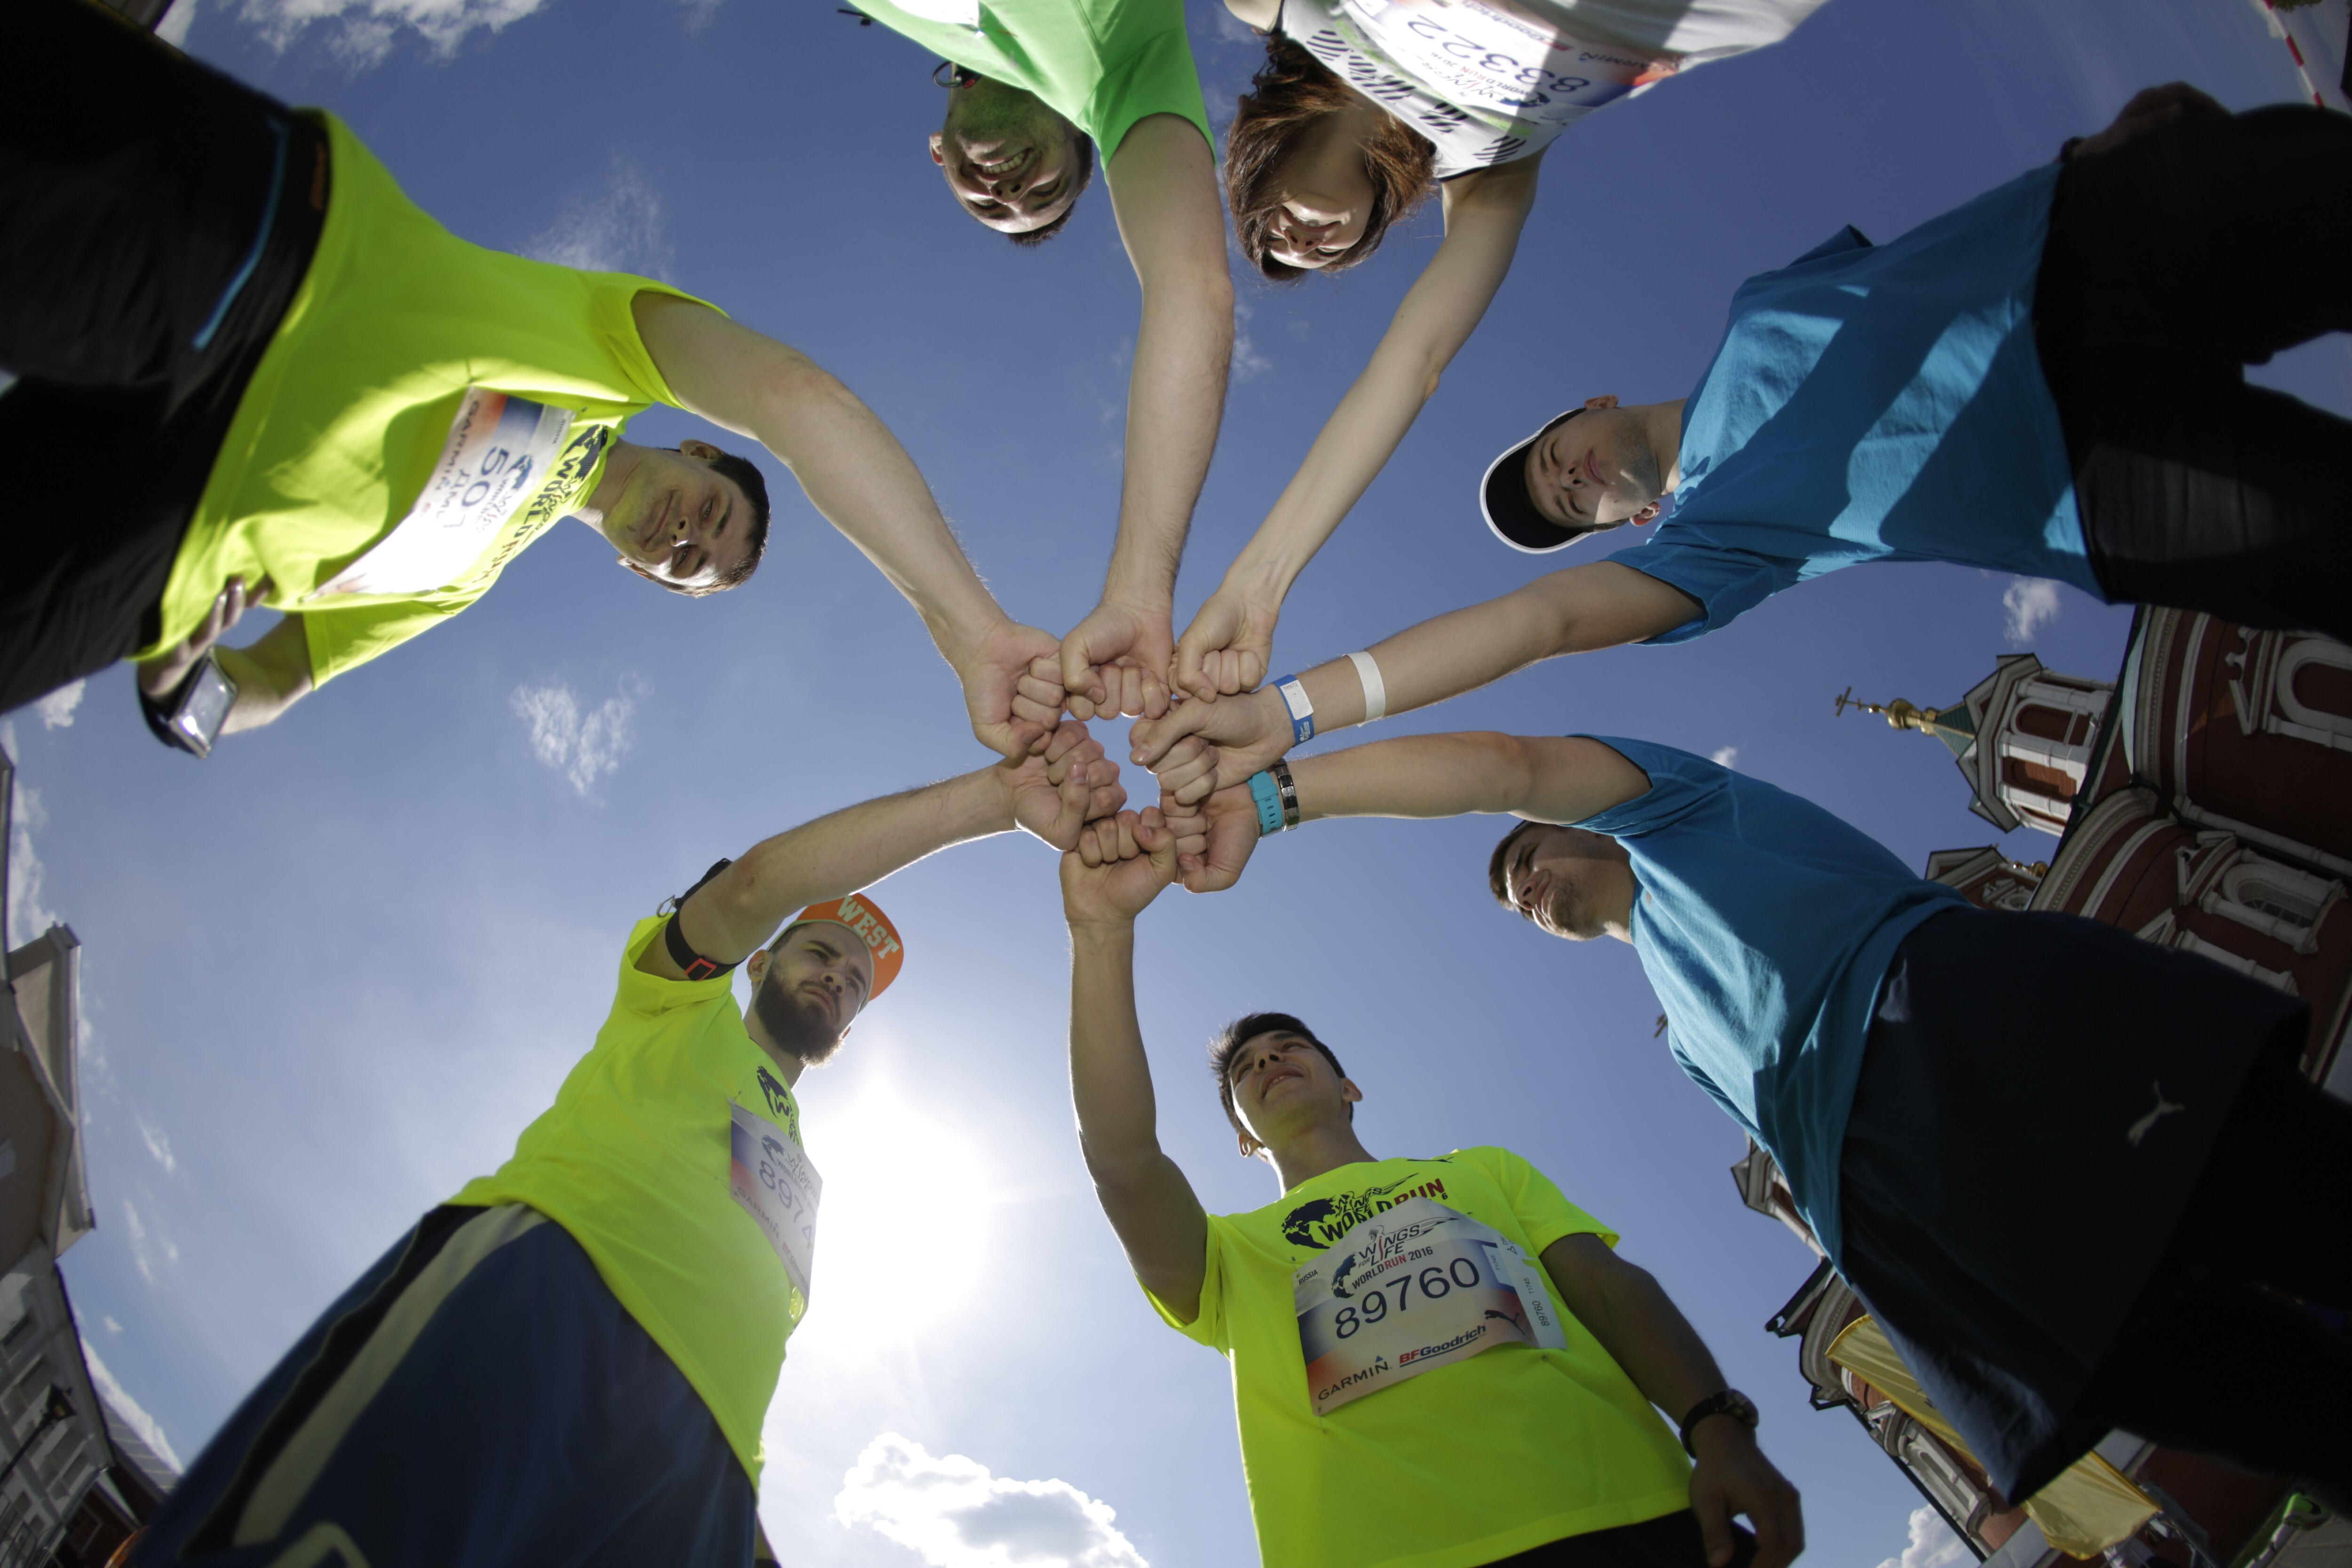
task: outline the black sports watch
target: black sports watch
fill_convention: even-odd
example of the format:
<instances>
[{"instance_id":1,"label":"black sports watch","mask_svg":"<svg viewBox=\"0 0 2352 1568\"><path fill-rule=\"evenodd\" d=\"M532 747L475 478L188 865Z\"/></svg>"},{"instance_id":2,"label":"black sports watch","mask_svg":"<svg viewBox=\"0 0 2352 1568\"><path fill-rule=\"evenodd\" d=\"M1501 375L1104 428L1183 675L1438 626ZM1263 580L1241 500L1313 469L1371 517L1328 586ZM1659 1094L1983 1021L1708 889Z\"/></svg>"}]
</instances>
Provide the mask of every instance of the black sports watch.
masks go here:
<instances>
[{"instance_id":1,"label":"black sports watch","mask_svg":"<svg viewBox=\"0 0 2352 1568\"><path fill-rule=\"evenodd\" d=\"M209 755L240 692L239 685L219 664L215 649L209 647L175 686L159 698L139 692L142 710L152 732L164 743L202 759Z\"/></svg>"},{"instance_id":2,"label":"black sports watch","mask_svg":"<svg viewBox=\"0 0 2352 1568\"><path fill-rule=\"evenodd\" d=\"M1717 1415L1728 1415L1752 1431L1759 1425L1760 1416L1758 1408L1747 1395L1735 1390L1727 1389L1712 1394L1695 1405L1680 1422L1680 1439L1686 1452L1696 1458L1692 1443L1692 1435L1698 1425L1706 1419Z\"/></svg>"}]
</instances>

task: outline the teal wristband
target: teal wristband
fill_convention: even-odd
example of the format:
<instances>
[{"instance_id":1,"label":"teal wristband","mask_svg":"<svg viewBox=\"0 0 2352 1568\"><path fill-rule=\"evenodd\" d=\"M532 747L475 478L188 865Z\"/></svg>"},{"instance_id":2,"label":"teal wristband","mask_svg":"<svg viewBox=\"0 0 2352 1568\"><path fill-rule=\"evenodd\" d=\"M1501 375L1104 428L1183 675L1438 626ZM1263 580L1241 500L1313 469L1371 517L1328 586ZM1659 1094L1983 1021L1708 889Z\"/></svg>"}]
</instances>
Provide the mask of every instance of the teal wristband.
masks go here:
<instances>
[{"instance_id":1,"label":"teal wristband","mask_svg":"<svg viewBox=\"0 0 2352 1568\"><path fill-rule=\"evenodd\" d=\"M1249 777L1248 785L1257 813L1262 837L1279 832L1285 827L1284 813L1278 789L1270 773L1262 770Z\"/></svg>"}]
</instances>

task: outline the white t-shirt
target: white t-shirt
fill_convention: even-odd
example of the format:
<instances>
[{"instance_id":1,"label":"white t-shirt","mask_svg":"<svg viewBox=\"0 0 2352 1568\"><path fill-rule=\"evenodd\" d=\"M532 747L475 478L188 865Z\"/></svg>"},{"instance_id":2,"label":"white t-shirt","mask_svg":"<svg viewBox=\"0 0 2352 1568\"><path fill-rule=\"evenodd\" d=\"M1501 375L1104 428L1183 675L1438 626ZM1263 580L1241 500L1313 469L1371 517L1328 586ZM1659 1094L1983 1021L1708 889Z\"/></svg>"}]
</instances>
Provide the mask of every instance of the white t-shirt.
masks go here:
<instances>
[{"instance_id":1,"label":"white t-shirt","mask_svg":"<svg viewBox=\"0 0 2352 1568\"><path fill-rule=\"evenodd\" d=\"M1779 41L1803 21L1822 0L1286 0L1278 26L1337 74L1433 142L1439 179L1537 155L1570 123L1593 110L1696 65Z\"/></svg>"}]
</instances>

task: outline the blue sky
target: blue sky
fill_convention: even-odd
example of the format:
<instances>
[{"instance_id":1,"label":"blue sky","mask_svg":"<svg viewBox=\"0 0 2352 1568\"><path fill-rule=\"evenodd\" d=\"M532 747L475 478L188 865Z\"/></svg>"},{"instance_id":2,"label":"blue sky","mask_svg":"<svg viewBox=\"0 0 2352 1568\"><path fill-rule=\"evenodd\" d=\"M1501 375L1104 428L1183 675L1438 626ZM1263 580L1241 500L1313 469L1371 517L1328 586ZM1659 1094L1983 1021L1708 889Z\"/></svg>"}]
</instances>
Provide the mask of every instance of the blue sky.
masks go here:
<instances>
[{"instance_id":1,"label":"blue sky","mask_svg":"<svg viewBox=\"0 0 2352 1568\"><path fill-rule=\"evenodd\" d=\"M7 723L23 784L12 935L54 912L84 939L90 1183L100 1226L65 1266L94 1347L187 1458L314 1314L425 1209L499 1162L594 1033L627 927L718 857L835 805L980 765L953 683L904 605L770 466L778 538L747 590L697 604L646 590L576 524L541 542L477 608L198 764L152 743L120 668ZM942 107L920 50L819 0L192 1L187 47L281 97L341 111L430 212L480 243L662 275L807 351L854 385L907 444L1011 613L1059 632L1090 608L1111 537L1136 289L1100 195L1042 252L1019 254L954 211L922 149ZM1050 855L1008 837L936 858L883 885L910 963L838 1062L803 1084L812 1155L828 1180L819 1286L771 1415L764 1519L789 1561L879 1567L1087 1559L1097 1568L1207 1568L1252 1557L1224 1368L1154 1321L1093 1205L1071 1137L1063 1072L1066 957ZM2238 107L2292 96L2288 62L2245 0L1832 0L1790 43L1701 70L1583 122L1555 150L1514 276L1402 451L1293 594L1276 662L1302 666L1525 581L1535 568L1486 536L1469 493L1493 450L1589 393L1679 396L1706 363L1733 287L1851 223L1885 238L2042 160L2144 84L2186 76ZM1562 946L1493 908L1481 876L1496 825L1334 823L1269 846L1235 893L1166 900L1145 919L1140 996L1170 1146L1213 1209L1270 1202L1271 1177L1235 1157L1199 1055L1218 1023L1253 1007L1299 1012L1339 1048L1370 1097L1358 1125L1376 1152L1507 1143L1548 1170L1662 1279L1765 1414L1764 1444L1806 1494L1814 1563L1870 1565L1904 1554L1918 1498L1843 1415L1810 1412L1791 1348L1760 1331L1812 1261L1780 1227L1740 1208L1726 1172L1743 1142L1651 1038L1656 1009L1628 948ZM2069 590L1951 567L1872 567L1811 584L1697 644L1568 659L1385 728L1618 731L1717 753L1843 814L1911 861L1988 838L1943 748L1830 710L1836 692L1948 703L2019 646L2063 670L2111 676L2128 616ZM1178 595L1180 626L1257 523L1436 241L1430 215L1357 272L1278 292L1244 281L1235 384ZM1192 26L1215 120L1227 117L1255 47L1207 0ZM2338 411L2352 409L2352 357L2339 340L2284 358L2266 377ZM917 1498L993 1500L995 1558ZM659 410L631 433L661 443L706 431Z\"/></svg>"}]
</instances>

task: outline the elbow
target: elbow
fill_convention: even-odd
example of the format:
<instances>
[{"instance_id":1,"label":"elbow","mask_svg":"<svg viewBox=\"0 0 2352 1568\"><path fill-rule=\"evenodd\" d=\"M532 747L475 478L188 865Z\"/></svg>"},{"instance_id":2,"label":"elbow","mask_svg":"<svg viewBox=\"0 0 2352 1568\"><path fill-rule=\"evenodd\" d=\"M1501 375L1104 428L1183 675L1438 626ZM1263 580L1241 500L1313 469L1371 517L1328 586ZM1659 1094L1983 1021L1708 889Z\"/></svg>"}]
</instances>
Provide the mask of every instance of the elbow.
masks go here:
<instances>
[{"instance_id":1,"label":"elbow","mask_svg":"<svg viewBox=\"0 0 2352 1568\"><path fill-rule=\"evenodd\" d=\"M1488 780L1492 803L1483 808L1491 814L1516 813L1532 796L1538 771L1538 760L1526 737L1492 732L1478 738L1484 742L1481 755L1475 759L1479 777Z\"/></svg>"}]
</instances>

